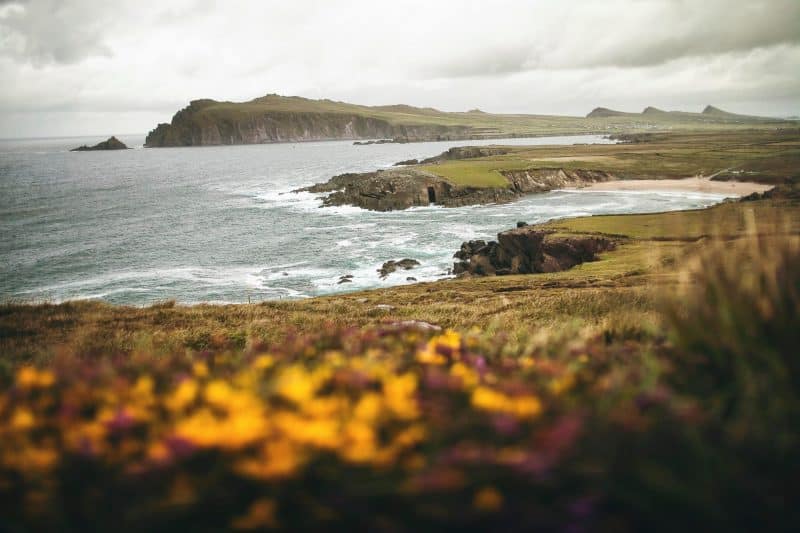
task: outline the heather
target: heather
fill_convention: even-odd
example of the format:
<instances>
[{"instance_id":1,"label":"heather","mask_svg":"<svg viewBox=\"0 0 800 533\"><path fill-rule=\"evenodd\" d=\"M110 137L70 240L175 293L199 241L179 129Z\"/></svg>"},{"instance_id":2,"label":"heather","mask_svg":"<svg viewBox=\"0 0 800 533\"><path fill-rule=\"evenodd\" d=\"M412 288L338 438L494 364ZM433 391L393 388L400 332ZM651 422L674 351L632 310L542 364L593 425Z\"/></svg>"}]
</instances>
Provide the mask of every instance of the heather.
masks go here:
<instances>
[{"instance_id":1,"label":"heather","mask_svg":"<svg viewBox=\"0 0 800 533\"><path fill-rule=\"evenodd\" d=\"M793 529L799 518L791 505L795 498L798 428L797 360L800 300L800 245L795 235L765 234L753 219L743 238L707 243L686 262L679 282L654 297L652 327L561 328L511 337L498 328L441 328L422 321L389 320L352 328L334 325L286 337L279 341L216 339L205 348L135 349L127 353L90 353L74 346L59 350L48 363L5 366L0 397L0 499L7 529L108 530L198 530L283 528L408 530L417 529L570 530Z\"/></svg>"}]
</instances>

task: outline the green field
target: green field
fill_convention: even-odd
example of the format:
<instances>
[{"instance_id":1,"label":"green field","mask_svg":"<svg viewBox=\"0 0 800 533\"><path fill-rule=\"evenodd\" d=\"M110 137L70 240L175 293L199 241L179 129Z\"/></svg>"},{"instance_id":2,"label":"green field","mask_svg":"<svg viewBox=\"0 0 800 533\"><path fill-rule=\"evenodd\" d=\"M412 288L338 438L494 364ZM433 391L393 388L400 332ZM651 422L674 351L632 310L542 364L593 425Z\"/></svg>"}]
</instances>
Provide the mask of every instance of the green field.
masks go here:
<instances>
[{"instance_id":1,"label":"green field","mask_svg":"<svg viewBox=\"0 0 800 533\"><path fill-rule=\"evenodd\" d=\"M510 154L465 160L446 161L433 165L422 165L421 169L443 177L457 184L489 187L507 183L500 172L505 171L544 168L584 169L606 171L621 179L654 179L717 175L717 179L728 179L766 183L780 183L788 176L796 175L800 166L800 129L755 131L751 130L703 133L656 134L641 137L640 141L632 144L565 146L509 146Z\"/></svg>"}]
</instances>

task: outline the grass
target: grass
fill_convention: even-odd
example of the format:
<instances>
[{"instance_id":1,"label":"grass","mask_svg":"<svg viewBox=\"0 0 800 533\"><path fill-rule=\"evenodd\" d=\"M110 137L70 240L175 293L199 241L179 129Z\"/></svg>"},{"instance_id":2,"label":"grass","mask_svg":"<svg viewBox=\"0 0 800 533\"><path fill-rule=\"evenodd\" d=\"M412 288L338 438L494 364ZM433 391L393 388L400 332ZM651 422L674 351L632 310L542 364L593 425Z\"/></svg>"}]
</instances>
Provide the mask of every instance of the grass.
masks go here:
<instances>
[{"instance_id":1,"label":"grass","mask_svg":"<svg viewBox=\"0 0 800 533\"><path fill-rule=\"evenodd\" d=\"M565 272L530 276L510 276L424 283L296 301L272 301L249 305L158 305L147 308L115 306L99 302L73 302L57 305L28 305L6 304L0 307L0 351L5 354L4 365L14 365L24 361L47 361L56 356L59 349L68 346L96 356L106 353L129 354L139 351L165 352L230 347L241 349L251 342L277 343L290 337L338 327L359 327L408 320L418 320L463 331L476 326L488 331L499 331L521 343L533 333L548 335L569 327L600 332L614 329L616 324L638 324L643 332L657 326L654 287L670 287L678 282L678 268L689 255L717 239L740 239L748 234L748 220L774 221L760 230L765 234L797 234L800 230L800 210L796 204L773 200L767 201L723 204L704 210L644 215L597 216L554 221L544 226L562 233L606 233L622 243L615 251L604 254L599 261L584 264Z\"/></svg>"},{"instance_id":2,"label":"grass","mask_svg":"<svg viewBox=\"0 0 800 533\"><path fill-rule=\"evenodd\" d=\"M800 165L800 130L796 129L761 131L756 130L696 133L654 134L635 144L558 146L509 146L509 154L466 160L445 161L434 165L426 165L421 168L457 183L478 186L496 186L504 171L557 167L575 170L581 169L606 171L621 179L643 179L682 178L700 175L708 176L716 174L718 179L729 179L777 184L792 176L797 176Z\"/></svg>"}]
</instances>

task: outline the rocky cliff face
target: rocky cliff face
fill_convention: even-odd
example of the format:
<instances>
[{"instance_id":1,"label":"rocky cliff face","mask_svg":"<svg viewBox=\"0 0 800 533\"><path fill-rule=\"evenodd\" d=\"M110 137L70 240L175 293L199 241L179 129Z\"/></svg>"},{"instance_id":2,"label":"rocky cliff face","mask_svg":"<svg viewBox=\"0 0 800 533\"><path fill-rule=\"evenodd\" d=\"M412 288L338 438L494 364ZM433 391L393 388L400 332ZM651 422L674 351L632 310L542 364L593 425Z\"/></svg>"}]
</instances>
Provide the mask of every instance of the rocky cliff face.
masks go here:
<instances>
[{"instance_id":1,"label":"rocky cliff face","mask_svg":"<svg viewBox=\"0 0 800 533\"><path fill-rule=\"evenodd\" d=\"M582 187L592 183L613 180L614 176L604 171L584 170L569 170L558 168L539 168L516 171L505 171L501 173L509 180L511 189L519 193L530 193L545 192L556 189Z\"/></svg>"},{"instance_id":2,"label":"rocky cliff face","mask_svg":"<svg viewBox=\"0 0 800 533\"><path fill-rule=\"evenodd\" d=\"M453 273L462 275L467 274L483 276L540 273L562 271L584 262L596 260L598 253L614 249L616 243L604 237L585 236L571 237L556 237L550 232L538 230L532 227L523 227L499 233L497 241L486 242L481 240L464 242L454 256L461 261L454 263Z\"/></svg>"},{"instance_id":3,"label":"rocky cliff face","mask_svg":"<svg viewBox=\"0 0 800 533\"><path fill-rule=\"evenodd\" d=\"M328 182L297 190L318 193L329 193L323 200L323 206L352 205L370 210L381 211L400 210L415 206L440 205L447 207L508 202L520 195L508 188L490 188L462 187L453 184L441 177L415 168L405 168L357 174L346 174L335 176Z\"/></svg>"},{"instance_id":4,"label":"rocky cliff face","mask_svg":"<svg viewBox=\"0 0 800 533\"><path fill-rule=\"evenodd\" d=\"M580 187L592 182L613 179L612 175L599 171L551 169L533 169L522 171L502 172L509 182L509 187L473 187L459 186L438 175L413 167L357 174L351 173L335 176L327 182L297 190L318 193L329 193L323 200L323 206L352 205L365 209L379 211L400 210L415 206L425 206L433 204L449 207L498 203L507 203L527 194L544 192L565 187Z\"/></svg>"},{"instance_id":5,"label":"rocky cliff face","mask_svg":"<svg viewBox=\"0 0 800 533\"><path fill-rule=\"evenodd\" d=\"M210 108L218 103L211 100L196 100L175 115L170 124L162 123L149 133L145 143L146 147L225 145L330 140L340 139L345 140L388 138L406 141L463 139L469 137L470 128L462 126L418 125L396 125L380 119L347 113L293 112L282 111L219 113Z\"/></svg>"}]
</instances>

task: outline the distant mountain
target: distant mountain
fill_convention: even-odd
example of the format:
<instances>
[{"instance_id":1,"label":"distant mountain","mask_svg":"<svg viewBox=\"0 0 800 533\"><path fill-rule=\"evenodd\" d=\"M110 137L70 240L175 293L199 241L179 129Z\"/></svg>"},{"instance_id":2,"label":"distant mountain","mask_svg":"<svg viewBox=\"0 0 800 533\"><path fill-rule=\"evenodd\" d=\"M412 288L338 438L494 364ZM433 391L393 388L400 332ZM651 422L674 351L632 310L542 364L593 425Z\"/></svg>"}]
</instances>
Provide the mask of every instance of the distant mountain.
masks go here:
<instances>
[{"instance_id":1,"label":"distant mountain","mask_svg":"<svg viewBox=\"0 0 800 533\"><path fill-rule=\"evenodd\" d=\"M722 123L741 122L771 122L780 121L778 119L737 114L725 111L711 105L707 105L701 113L697 113L682 111L666 111L650 106L646 107L640 114L612 110L607 108L601 107L596 108L586 115L586 118L634 117L646 117L652 119L690 121L699 121L706 122L710 121Z\"/></svg>"},{"instance_id":2,"label":"distant mountain","mask_svg":"<svg viewBox=\"0 0 800 533\"><path fill-rule=\"evenodd\" d=\"M667 112L648 107L643 113L627 113L599 107L587 115L590 120L580 117L520 114L492 114L475 109L465 112L446 112L428 107L423 108L402 104L375 106L358 105L326 99L314 100L295 96L267 95L245 102L222 102L209 99L194 100L174 115L171 122L160 124L147 135L145 147L191 146L334 140L391 139L396 142L483 139L595 133L607 133L612 128L616 134L662 126L669 129L696 127L699 120L705 127L726 127L749 118L715 110L705 113Z\"/></svg>"}]
</instances>

